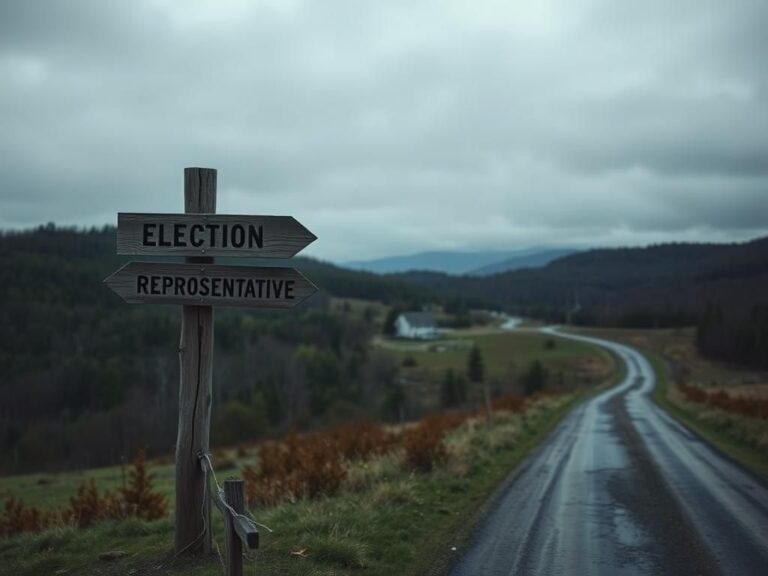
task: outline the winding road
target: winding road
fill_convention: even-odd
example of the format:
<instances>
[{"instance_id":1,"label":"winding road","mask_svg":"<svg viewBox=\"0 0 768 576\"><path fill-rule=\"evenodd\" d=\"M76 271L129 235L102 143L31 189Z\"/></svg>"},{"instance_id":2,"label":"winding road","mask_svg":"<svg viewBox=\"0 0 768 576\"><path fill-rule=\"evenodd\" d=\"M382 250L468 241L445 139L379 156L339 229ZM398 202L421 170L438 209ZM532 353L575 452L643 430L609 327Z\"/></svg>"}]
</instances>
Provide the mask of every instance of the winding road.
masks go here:
<instances>
[{"instance_id":1,"label":"winding road","mask_svg":"<svg viewBox=\"0 0 768 576\"><path fill-rule=\"evenodd\" d=\"M563 420L543 444L508 479L474 533L474 537L451 570L451 576L508 575L703 575L768 576L768 485L699 438L659 408L649 397L656 380L651 366L639 352L627 346L605 340L556 332L552 327L543 331L609 348L628 365L625 381L578 406Z\"/></svg>"}]
</instances>

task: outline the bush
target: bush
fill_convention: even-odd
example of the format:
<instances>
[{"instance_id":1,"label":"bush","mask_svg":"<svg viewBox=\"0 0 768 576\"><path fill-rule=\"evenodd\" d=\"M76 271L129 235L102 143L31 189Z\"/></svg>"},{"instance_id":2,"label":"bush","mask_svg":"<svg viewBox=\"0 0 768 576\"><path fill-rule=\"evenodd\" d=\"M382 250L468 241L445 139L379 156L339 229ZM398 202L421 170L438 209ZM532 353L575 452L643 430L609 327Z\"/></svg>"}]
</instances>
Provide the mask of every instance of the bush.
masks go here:
<instances>
[{"instance_id":1,"label":"bush","mask_svg":"<svg viewBox=\"0 0 768 576\"><path fill-rule=\"evenodd\" d=\"M509 394L493 400L492 403L493 409L498 411L521 412L525 411L526 405L525 398L513 394Z\"/></svg>"},{"instance_id":2,"label":"bush","mask_svg":"<svg viewBox=\"0 0 768 576\"><path fill-rule=\"evenodd\" d=\"M768 399L763 399L735 396L721 390L708 392L697 386L688 384L684 381L680 381L676 383L680 390L689 401L697 403L706 404L712 407L726 411L740 414L751 417L764 419L768 418Z\"/></svg>"},{"instance_id":3,"label":"bush","mask_svg":"<svg viewBox=\"0 0 768 576\"><path fill-rule=\"evenodd\" d=\"M70 498L70 509L71 519L78 528L83 528L89 526L99 520L104 516L104 502L98 493L94 480L81 482L76 496Z\"/></svg>"},{"instance_id":4,"label":"bush","mask_svg":"<svg viewBox=\"0 0 768 576\"><path fill-rule=\"evenodd\" d=\"M125 504L127 516L133 516L147 520L155 520L165 515L167 511L167 501L165 495L152 491L152 475L147 473L144 448L138 450L138 452L132 469L129 474L129 485L122 490L122 498Z\"/></svg>"},{"instance_id":5,"label":"bush","mask_svg":"<svg viewBox=\"0 0 768 576\"><path fill-rule=\"evenodd\" d=\"M373 456L384 454L390 451L395 445L397 441L397 436L389 432L380 424L364 420L353 423L337 426L330 433L339 450L347 460L366 460Z\"/></svg>"},{"instance_id":6,"label":"bush","mask_svg":"<svg viewBox=\"0 0 768 576\"><path fill-rule=\"evenodd\" d=\"M38 532L45 528L44 515L40 510L34 507L26 507L20 499L11 498L4 503L3 515L0 519L0 535L6 537L26 532Z\"/></svg>"},{"instance_id":7,"label":"bush","mask_svg":"<svg viewBox=\"0 0 768 576\"><path fill-rule=\"evenodd\" d=\"M243 470L246 494L250 506L271 506L283 501L302 498L314 498L324 495L332 495L338 490L346 475L346 471L341 452L330 434L315 433L304 435L300 438L293 433L284 442L264 444L259 448L259 472L247 465Z\"/></svg>"},{"instance_id":8,"label":"bush","mask_svg":"<svg viewBox=\"0 0 768 576\"><path fill-rule=\"evenodd\" d=\"M427 472L433 469L446 458L447 452L442 442L443 430L439 427L430 425L426 421L422 421L405 432L404 439L404 445L407 465L416 471Z\"/></svg>"}]
</instances>

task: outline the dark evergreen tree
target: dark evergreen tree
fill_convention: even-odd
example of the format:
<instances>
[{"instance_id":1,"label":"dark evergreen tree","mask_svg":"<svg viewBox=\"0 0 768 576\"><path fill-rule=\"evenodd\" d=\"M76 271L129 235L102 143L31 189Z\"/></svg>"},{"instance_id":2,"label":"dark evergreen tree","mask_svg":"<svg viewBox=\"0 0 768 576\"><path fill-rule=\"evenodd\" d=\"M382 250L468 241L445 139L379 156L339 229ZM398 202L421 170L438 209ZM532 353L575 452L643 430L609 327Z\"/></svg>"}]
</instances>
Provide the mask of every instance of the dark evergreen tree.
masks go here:
<instances>
[{"instance_id":1,"label":"dark evergreen tree","mask_svg":"<svg viewBox=\"0 0 768 576\"><path fill-rule=\"evenodd\" d=\"M453 370L449 368L446 371L441 387L441 406L447 409L456 407L460 403L457 379Z\"/></svg>"},{"instance_id":2,"label":"dark evergreen tree","mask_svg":"<svg viewBox=\"0 0 768 576\"><path fill-rule=\"evenodd\" d=\"M529 396L544 389L547 383L548 377L548 373L540 361L536 360L530 363L530 365L527 371L524 373L522 378L523 392L525 396Z\"/></svg>"},{"instance_id":3,"label":"dark evergreen tree","mask_svg":"<svg viewBox=\"0 0 768 576\"><path fill-rule=\"evenodd\" d=\"M475 344L472 348L468 357L467 364L467 375L470 381L474 383L483 382L485 369L482 354L478 346Z\"/></svg>"}]
</instances>

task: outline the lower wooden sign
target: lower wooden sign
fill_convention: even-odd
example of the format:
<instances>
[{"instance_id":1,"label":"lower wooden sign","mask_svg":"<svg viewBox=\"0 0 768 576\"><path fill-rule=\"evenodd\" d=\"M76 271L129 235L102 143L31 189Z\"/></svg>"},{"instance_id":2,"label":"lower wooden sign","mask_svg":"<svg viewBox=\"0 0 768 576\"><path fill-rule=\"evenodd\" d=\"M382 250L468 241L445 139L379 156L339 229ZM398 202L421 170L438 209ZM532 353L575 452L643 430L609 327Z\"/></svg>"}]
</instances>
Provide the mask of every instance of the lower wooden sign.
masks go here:
<instances>
[{"instance_id":1,"label":"lower wooden sign","mask_svg":"<svg viewBox=\"0 0 768 576\"><path fill-rule=\"evenodd\" d=\"M103 281L128 303L180 304L184 305L253 307L260 308L292 308L318 290L315 286L294 268L270 267L229 266L211 264L130 262Z\"/></svg>"}]
</instances>

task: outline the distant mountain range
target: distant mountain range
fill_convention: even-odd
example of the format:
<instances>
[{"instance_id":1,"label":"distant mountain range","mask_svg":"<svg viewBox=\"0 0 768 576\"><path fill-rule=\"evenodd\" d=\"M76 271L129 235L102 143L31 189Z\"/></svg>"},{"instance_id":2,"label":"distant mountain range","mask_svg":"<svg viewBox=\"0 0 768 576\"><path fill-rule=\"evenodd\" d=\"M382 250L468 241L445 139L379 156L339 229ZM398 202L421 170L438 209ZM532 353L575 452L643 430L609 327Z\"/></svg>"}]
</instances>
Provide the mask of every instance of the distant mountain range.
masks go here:
<instances>
[{"instance_id":1,"label":"distant mountain range","mask_svg":"<svg viewBox=\"0 0 768 576\"><path fill-rule=\"evenodd\" d=\"M470 275L477 276L486 276L508 272L525 268L541 268L558 259L568 256L577 252L576 250L568 248L556 248L554 249L536 249L536 251L523 254L519 254L495 263L480 267L469 272Z\"/></svg>"},{"instance_id":2,"label":"distant mountain range","mask_svg":"<svg viewBox=\"0 0 768 576\"><path fill-rule=\"evenodd\" d=\"M359 260L342 263L341 266L355 270L360 270L382 274L399 273L413 271L429 271L457 275L470 275L483 276L530 267L541 267L558 258L574 253L575 249L565 248L528 248L517 250L493 251L431 251L408 255L396 256L370 260Z\"/></svg>"},{"instance_id":3,"label":"distant mountain range","mask_svg":"<svg viewBox=\"0 0 768 576\"><path fill-rule=\"evenodd\" d=\"M427 287L442 298L464 299L469 298L507 308L515 312L562 322L568 319L588 324L654 327L693 324L707 310L718 308L718 314L758 315L754 307L768 305L768 236L743 243L723 244L670 243L638 248L595 249L565 256L538 268L523 268L489 276L459 276L427 271L394 274L388 277Z\"/></svg>"}]
</instances>

